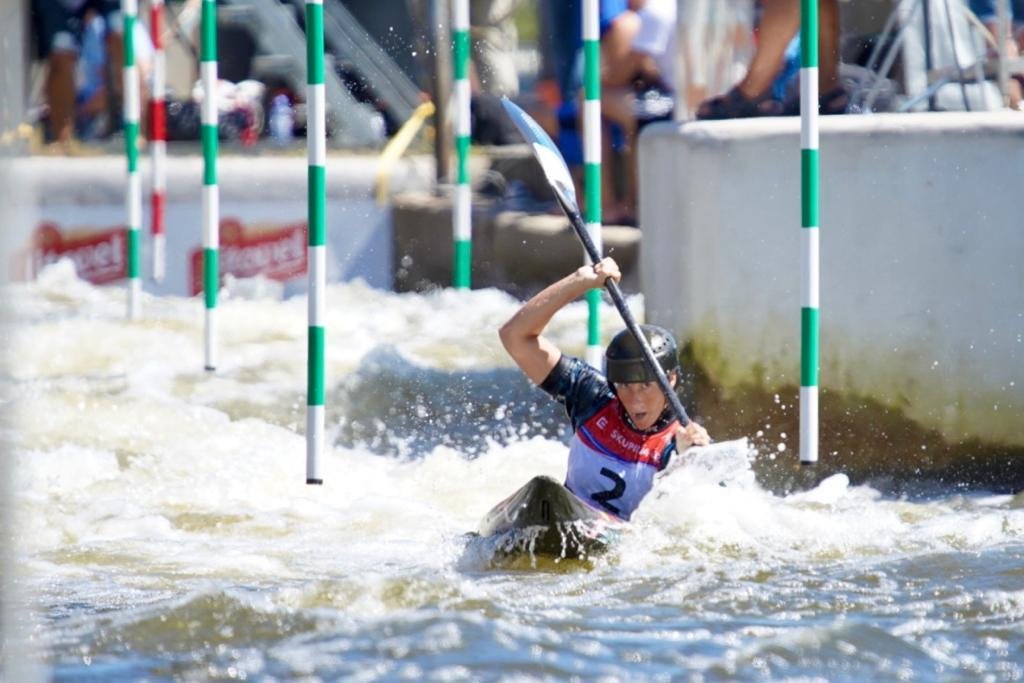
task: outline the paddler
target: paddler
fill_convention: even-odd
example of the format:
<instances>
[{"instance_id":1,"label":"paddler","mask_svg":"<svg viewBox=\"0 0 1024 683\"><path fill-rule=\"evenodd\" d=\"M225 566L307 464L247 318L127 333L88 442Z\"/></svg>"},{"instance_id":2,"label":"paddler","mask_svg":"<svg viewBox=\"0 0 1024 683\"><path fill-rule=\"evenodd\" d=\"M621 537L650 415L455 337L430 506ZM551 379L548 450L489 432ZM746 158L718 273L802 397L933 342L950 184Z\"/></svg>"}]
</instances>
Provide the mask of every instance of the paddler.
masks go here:
<instances>
[{"instance_id":1,"label":"paddler","mask_svg":"<svg viewBox=\"0 0 1024 683\"><path fill-rule=\"evenodd\" d=\"M616 335L606 348L604 376L582 360L562 354L557 346L541 334L558 311L593 288L602 287L608 278L620 281L620 268L611 257L591 266L584 266L544 289L525 303L500 329L500 339L509 354L530 380L565 406L573 431L565 486L583 501L627 521L643 499L652 490L656 474L665 468L673 454L694 445L707 445L710 441L707 431L692 420L685 428L677 421L638 344L627 329ZM653 324L640 327L673 388L677 382L679 368L677 343L670 332Z\"/></svg>"}]
</instances>

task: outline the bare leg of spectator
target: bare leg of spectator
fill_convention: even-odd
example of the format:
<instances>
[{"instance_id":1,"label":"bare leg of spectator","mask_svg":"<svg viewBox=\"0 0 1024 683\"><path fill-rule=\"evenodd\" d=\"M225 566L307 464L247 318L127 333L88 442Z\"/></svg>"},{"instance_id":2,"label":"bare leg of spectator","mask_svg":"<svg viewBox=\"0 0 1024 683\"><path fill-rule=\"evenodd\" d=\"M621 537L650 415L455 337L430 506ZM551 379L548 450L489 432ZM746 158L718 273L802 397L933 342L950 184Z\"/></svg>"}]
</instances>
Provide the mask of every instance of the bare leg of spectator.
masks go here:
<instances>
[{"instance_id":1,"label":"bare leg of spectator","mask_svg":"<svg viewBox=\"0 0 1024 683\"><path fill-rule=\"evenodd\" d=\"M781 67L786 48L798 29L800 22L799 5L796 0L765 0L757 47L746 75L738 85L738 89L743 96L750 100L758 99L768 92Z\"/></svg>"},{"instance_id":2,"label":"bare leg of spectator","mask_svg":"<svg viewBox=\"0 0 1024 683\"><path fill-rule=\"evenodd\" d=\"M839 59L840 25L839 8L837 0L820 0L819 5L819 92L823 96L839 87Z\"/></svg>"},{"instance_id":3,"label":"bare leg of spectator","mask_svg":"<svg viewBox=\"0 0 1024 683\"><path fill-rule=\"evenodd\" d=\"M49 108L49 123L51 136L55 142L65 146L69 145L73 138L74 126L75 83L74 79L77 56L75 52L59 50L51 53L47 60L47 73L45 85L46 96Z\"/></svg>"},{"instance_id":4,"label":"bare leg of spectator","mask_svg":"<svg viewBox=\"0 0 1024 683\"><path fill-rule=\"evenodd\" d=\"M697 113L698 118L729 118L733 116L753 116L777 113L775 108L766 105L765 100L781 68L786 48L800 27L799 0L765 0L758 45L746 75L730 93L703 103ZM819 92L823 99L830 98L827 113L835 113L845 108L846 98L838 90L839 9L837 0L819 0Z\"/></svg>"},{"instance_id":5,"label":"bare leg of spectator","mask_svg":"<svg viewBox=\"0 0 1024 683\"><path fill-rule=\"evenodd\" d=\"M109 81L107 104L111 132L119 129L123 120L123 62L124 58L123 33L115 31L108 30L106 39L107 53L107 70ZM145 117L140 117L143 122Z\"/></svg>"},{"instance_id":6,"label":"bare leg of spectator","mask_svg":"<svg viewBox=\"0 0 1024 683\"><path fill-rule=\"evenodd\" d=\"M739 91L749 99L755 99L764 95L770 88L781 68L785 50L800 26L799 3L794 0L766 0L758 46L746 76L739 84ZM837 2L833 0L819 0L819 91L823 94L835 88L838 82L839 15Z\"/></svg>"},{"instance_id":7,"label":"bare leg of spectator","mask_svg":"<svg viewBox=\"0 0 1024 683\"><path fill-rule=\"evenodd\" d=\"M1013 74L1008 84L1009 105L1013 109L1021 108L1022 100L1024 96L1024 78L1019 74ZM1008 59L1014 59L1024 52L1024 29L1018 33L1015 40L1013 36L1006 36L1005 42L1005 54ZM1000 36L1000 28L998 22L988 22L984 24L993 36ZM989 56L995 57L996 50L989 48Z\"/></svg>"},{"instance_id":8,"label":"bare leg of spectator","mask_svg":"<svg viewBox=\"0 0 1024 683\"><path fill-rule=\"evenodd\" d=\"M637 73L638 65L632 51L633 41L640 28L640 19L636 12L628 10L618 15L601 37L601 52L602 126L602 220L607 223L614 223L633 218L629 205L629 187L632 183L629 155L634 153L631 129L635 130L635 122L632 112L632 91L630 86ZM623 198L619 199L615 181L616 153L611 143L611 134L604 122L618 123L623 127L626 139L625 159L627 184Z\"/></svg>"},{"instance_id":9,"label":"bare leg of spectator","mask_svg":"<svg viewBox=\"0 0 1024 683\"><path fill-rule=\"evenodd\" d=\"M108 58L107 69L109 87L107 101L107 110L109 117L109 132L114 132L122 126L124 115L123 108L124 40L123 32L108 31L106 41ZM149 93L147 82L152 66L151 62L139 60L137 56L136 69L139 81L138 91L140 100L139 125L140 144L149 137ZM136 54L139 54L138 44L136 44Z\"/></svg>"},{"instance_id":10,"label":"bare leg of spectator","mask_svg":"<svg viewBox=\"0 0 1024 683\"><path fill-rule=\"evenodd\" d=\"M623 152L624 172L624 187L621 201L617 200L615 191L612 161L611 136L606 129L602 138L606 141L603 152L609 163L602 163L602 182L603 204L602 211L604 222L609 224L626 223L636 223L636 176L637 170L636 149L637 125L634 109L635 94L631 88L625 87L603 88L601 102L603 119L607 122L617 124L621 127L625 138L625 148Z\"/></svg>"},{"instance_id":11,"label":"bare leg of spectator","mask_svg":"<svg viewBox=\"0 0 1024 683\"><path fill-rule=\"evenodd\" d=\"M624 85L630 82L635 75L635 60L631 60L632 44L640 28L640 18L634 11L625 11L618 16L601 37L601 77L602 85Z\"/></svg>"}]
</instances>

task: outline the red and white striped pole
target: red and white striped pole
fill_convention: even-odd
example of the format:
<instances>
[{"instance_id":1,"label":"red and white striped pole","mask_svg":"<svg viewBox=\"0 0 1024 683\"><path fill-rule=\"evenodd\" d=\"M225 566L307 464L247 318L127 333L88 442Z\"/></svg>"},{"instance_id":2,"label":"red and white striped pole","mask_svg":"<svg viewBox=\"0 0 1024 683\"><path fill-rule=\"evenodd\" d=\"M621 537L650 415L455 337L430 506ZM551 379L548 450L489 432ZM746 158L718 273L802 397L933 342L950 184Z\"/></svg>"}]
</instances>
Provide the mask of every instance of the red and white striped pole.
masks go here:
<instances>
[{"instance_id":1,"label":"red and white striped pole","mask_svg":"<svg viewBox=\"0 0 1024 683\"><path fill-rule=\"evenodd\" d=\"M151 224L152 246L152 277L155 282L163 282L166 270L165 203L166 177L166 118L165 99L166 67L162 33L162 24L164 0L150 0L150 31L154 49L152 83L152 96L150 102L150 141L152 168L151 177Z\"/></svg>"}]
</instances>

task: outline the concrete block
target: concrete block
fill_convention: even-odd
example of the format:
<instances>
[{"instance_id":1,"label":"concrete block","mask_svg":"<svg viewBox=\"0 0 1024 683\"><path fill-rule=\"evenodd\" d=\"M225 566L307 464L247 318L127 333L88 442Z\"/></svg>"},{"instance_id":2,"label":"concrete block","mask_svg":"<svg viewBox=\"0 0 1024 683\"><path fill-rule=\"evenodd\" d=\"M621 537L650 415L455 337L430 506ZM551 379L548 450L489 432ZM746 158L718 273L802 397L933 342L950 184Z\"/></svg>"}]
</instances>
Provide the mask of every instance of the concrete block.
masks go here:
<instances>
[{"instance_id":1,"label":"concrete block","mask_svg":"<svg viewBox=\"0 0 1024 683\"><path fill-rule=\"evenodd\" d=\"M490 169L498 173L505 179L507 183L520 182L524 185L531 196L537 200L555 202L555 197L546 179L543 171L536 160L529 146L523 144L492 148Z\"/></svg>"},{"instance_id":2,"label":"concrete block","mask_svg":"<svg viewBox=\"0 0 1024 683\"><path fill-rule=\"evenodd\" d=\"M521 296L528 296L577 268L583 263L584 255L583 248L567 218L558 215L506 212L498 215L495 224L495 258L506 278L510 290ZM638 263L639 257L640 231L635 228L623 226L603 226L602 233L604 253L615 258L623 272L623 289L629 293L637 293L639 284Z\"/></svg>"},{"instance_id":3,"label":"concrete block","mask_svg":"<svg viewBox=\"0 0 1024 683\"><path fill-rule=\"evenodd\" d=\"M393 198L393 267L395 291L422 291L451 285L454 261L451 197L427 192L411 192L397 195ZM476 288L495 286L504 279L494 263L493 236L494 232L493 201L474 197L472 209L472 254L471 287Z\"/></svg>"},{"instance_id":4,"label":"concrete block","mask_svg":"<svg viewBox=\"0 0 1024 683\"><path fill-rule=\"evenodd\" d=\"M498 210L495 201L476 197L473 204L473 251L472 288L497 287L524 299L583 264L583 249L565 216ZM450 285L452 264L451 198L424 192L397 195L393 202L394 267L396 291L420 291ZM603 226L604 253L617 259L623 272L623 288L628 294L639 291L639 258L640 230L625 226Z\"/></svg>"},{"instance_id":5,"label":"concrete block","mask_svg":"<svg viewBox=\"0 0 1024 683\"><path fill-rule=\"evenodd\" d=\"M820 298L821 322L820 378L823 416L821 458L840 471L862 458L864 472L950 476L968 463L984 462L989 483L1024 482L1024 234L1021 210L1021 172L1024 167L1024 118L1013 112L989 112L822 117L821 123ZM723 427L789 433L788 459L796 460L795 394L800 382L800 118L654 124L640 138L640 212L644 236L641 260L647 319L675 330L708 377L707 405L724 405L716 399L747 393L767 400L729 408L715 417ZM772 418L773 403L789 406L784 422ZM744 415L761 415L760 425L743 423ZM854 420L852 407L874 406Z\"/></svg>"}]
</instances>

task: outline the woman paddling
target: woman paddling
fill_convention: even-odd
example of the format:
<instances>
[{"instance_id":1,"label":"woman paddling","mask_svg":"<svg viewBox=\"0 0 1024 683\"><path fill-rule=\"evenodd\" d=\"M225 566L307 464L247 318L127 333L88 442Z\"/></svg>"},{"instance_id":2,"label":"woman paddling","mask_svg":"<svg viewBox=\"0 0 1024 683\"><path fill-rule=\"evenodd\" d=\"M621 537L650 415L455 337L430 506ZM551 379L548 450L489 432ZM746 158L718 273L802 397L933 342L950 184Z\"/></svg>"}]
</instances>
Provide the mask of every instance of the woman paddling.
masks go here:
<instances>
[{"instance_id":1,"label":"woman paddling","mask_svg":"<svg viewBox=\"0 0 1024 683\"><path fill-rule=\"evenodd\" d=\"M606 377L578 358L566 356L541 333L559 310L591 289L603 286L607 278L620 281L620 269L614 260L608 257L593 266L585 266L548 287L529 300L503 325L499 333L505 349L530 380L565 405L574 433L570 446L566 487L586 503L627 520L653 487L655 475L667 465L672 454L694 445L707 445L710 440L705 428L692 421L683 428L674 416L638 344L627 329L617 335L606 348ZM644 325L640 328L674 388L679 370L676 341L668 331L653 325Z\"/></svg>"}]
</instances>

